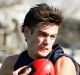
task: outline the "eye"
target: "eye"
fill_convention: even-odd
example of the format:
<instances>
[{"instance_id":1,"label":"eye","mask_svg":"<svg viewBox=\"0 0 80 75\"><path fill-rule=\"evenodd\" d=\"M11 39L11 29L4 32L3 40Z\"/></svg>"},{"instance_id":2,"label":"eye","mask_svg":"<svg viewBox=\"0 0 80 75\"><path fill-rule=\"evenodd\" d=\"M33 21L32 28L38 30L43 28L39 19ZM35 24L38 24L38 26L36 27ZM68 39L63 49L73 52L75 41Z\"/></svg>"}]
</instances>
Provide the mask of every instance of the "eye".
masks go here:
<instances>
[{"instance_id":1,"label":"eye","mask_svg":"<svg viewBox=\"0 0 80 75\"><path fill-rule=\"evenodd\" d=\"M45 37L49 36L44 32L39 32L39 36Z\"/></svg>"},{"instance_id":2,"label":"eye","mask_svg":"<svg viewBox=\"0 0 80 75\"><path fill-rule=\"evenodd\" d=\"M57 35L52 35L50 36L52 40L53 39L57 37Z\"/></svg>"},{"instance_id":3,"label":"eye","mask_svg":"<svg viewBox=\"0 0 80 75\"><path fill-rule=\"evenodd\" d=\"M41 36L46 37L47 35L48 34L42 33Z\"/></svg>"}]
</instances>

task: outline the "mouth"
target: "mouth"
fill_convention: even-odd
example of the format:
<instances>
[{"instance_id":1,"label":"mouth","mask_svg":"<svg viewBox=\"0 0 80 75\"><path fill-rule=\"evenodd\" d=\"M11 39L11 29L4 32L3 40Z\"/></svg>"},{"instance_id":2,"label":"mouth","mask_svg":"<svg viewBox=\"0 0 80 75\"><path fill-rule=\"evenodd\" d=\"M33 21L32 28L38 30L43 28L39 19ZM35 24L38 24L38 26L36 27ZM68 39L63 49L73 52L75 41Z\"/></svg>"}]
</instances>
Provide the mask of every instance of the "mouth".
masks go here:
<instances>
[{"instance_id":1,"label":"mouth","mask_svg":"<svg viewBox=\"0 0 80 75\"><path fill-rule=\"evenodd\" d=\"M43 47L38 48L41 50L48 50L50 49Z\"/></svg>"}]
</instances>

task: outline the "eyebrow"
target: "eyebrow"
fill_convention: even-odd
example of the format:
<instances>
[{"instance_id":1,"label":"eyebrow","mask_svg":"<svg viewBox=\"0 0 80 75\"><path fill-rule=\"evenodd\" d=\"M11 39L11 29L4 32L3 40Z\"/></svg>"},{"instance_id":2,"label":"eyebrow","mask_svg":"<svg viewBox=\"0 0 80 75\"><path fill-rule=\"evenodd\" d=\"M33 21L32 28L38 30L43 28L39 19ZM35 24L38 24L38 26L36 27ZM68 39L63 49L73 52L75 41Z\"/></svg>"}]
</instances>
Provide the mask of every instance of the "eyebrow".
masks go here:
<instances>
[{"instance_id":1,"label":"eyebrow","mask_svg":"<svg viewBox=\"0 0 80 75\"><path fill-rule=\"evenodd\" d=\"M47 35L49 34L43 31L39 31L39 33L42 33ZM58 35L56 34L51 34L54 35Z\"/></svg>"},{"instance_id":2,"label":"eyebrow","mask_svg":"<svg viewBox=\"0 0 80 75\"><path fill-rule=\"evenodd\" d=\"M38 31L41 33L46 33L45 31ZM49 33L47 33L47 34L48 34Z\"/></svg>"}]
</instances>

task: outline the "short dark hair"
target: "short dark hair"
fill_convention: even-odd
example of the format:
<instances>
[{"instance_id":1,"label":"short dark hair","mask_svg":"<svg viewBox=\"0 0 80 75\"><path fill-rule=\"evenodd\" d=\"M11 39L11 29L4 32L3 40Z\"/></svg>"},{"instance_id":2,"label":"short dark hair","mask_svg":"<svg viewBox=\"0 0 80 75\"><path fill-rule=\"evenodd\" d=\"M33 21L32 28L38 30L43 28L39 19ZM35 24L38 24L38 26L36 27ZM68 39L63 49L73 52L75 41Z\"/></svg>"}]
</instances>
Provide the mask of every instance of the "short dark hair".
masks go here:
<instances>
[{"instance_id":1,"label":"short dark hair","mask_svg":"<svg viewBox=\"0 0 80 75\"><path fill-rule=\"evenodd\" d=\"M35 27L39 22L46 22L53 23L59 26L62 24L63 16L62 15L62 11L56 8L51 7L45 3L41 3L43 4L36 4L38 5L34 7L30 9L30 10L25 17L24 22L22 26L22 33L24 31L23 28L25 26L27 26L31 29Z\"/></svg>"}]
</instances>

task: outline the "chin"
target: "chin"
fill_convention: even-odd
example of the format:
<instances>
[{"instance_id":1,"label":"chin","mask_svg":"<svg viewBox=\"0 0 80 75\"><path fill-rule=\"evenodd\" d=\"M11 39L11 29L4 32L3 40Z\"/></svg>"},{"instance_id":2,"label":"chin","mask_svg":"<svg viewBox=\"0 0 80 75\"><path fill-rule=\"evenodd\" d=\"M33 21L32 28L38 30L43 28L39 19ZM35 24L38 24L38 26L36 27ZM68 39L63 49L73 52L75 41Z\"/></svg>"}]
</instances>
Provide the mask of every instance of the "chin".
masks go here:
<instances>
[{"instance_id":1,"label":"chin","mask_svg":"<svg viewBox=\"0 0 80 75\"><path fill-rule=\"evenodd\" d=\"M39 54L41 57L45 57L50 53L48 52L39 52Z\"/></svg>"}]
</instances>

